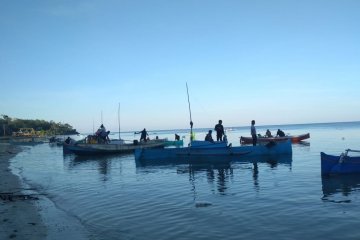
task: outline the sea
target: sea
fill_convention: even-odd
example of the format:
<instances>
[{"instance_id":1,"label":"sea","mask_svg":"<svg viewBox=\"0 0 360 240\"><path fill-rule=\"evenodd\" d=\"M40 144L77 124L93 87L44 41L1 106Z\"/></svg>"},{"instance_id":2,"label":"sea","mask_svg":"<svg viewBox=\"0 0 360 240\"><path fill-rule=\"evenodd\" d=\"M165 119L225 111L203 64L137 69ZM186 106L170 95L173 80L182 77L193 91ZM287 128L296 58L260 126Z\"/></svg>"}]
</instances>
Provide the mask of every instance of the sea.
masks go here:
<instances>
[{"instance_id":1,"label":"sea","mask_svg":"<svg viewBox=\"0 0 360 240\"><path fill-rule=\"evenodd\" d=\"M62 147L46 143L33 146L28 146L11 160L11 170L20 176L28 190L35 190L41 200L39 205L44 219L55 229L48 239L55 239L68 231L76 233L79 228L86 235L85 239L123 239L127 240L148 239L166 240L171 239L354 239L360 239L360 175L330 176L322 176L320 169L320 152L339 155L347 149L360 150L360 122L346 122L344 123L326 123L271 126L257 126L257 133L265 134L267 128L274 134L279 129L290 135L310 133L310 138L301 143L292 145L293 151L292 156L285 160L261 161L255 163L244 158L220 165L208 163L190 164L139 164L135 161L134 154L80 157L72 154L63 154ZM149 132L150 138L167 138L173 141L175 132L184 139L184 147L189 143L189 129L183 130L166 130ZM225 127L228 140L234 146L240 146L239 136L250 136L250 127ZM53 218L53 208L74 222L74 229ZM120 133L120 137L128 141L132 141L141 137L132 132ZM202 140L209 129L194 129L197 139ZM110 138L119 138L119 133L113 133Z\"/></svg>"}]
</instances>

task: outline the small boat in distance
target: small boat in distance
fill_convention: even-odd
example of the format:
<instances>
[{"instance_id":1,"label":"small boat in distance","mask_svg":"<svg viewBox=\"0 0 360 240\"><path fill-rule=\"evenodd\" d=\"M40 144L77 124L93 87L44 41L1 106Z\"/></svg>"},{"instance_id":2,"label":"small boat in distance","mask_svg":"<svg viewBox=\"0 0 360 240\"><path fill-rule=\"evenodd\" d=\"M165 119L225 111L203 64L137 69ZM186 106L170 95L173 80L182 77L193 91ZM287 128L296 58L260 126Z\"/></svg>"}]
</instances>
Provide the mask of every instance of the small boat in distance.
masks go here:
<instances>
[{"instance_id":1,"label":"small boat in distance","mask_svg":"<svg viewBox=\"0 0 360 240\"><path fill-rule=\"evenodd\" d=\"M354 150L348 149L344 151L346 152L345 153L341 153L339 156L326 154L323 152L321 152L321 175L338 174L359 173L360 173L360 156L348 156L349 151L350 152L355 152L359 153L360 151L358 150Z\"/></svg>"},{"instance_id":2,"label":"small boat in distance","mask_svg":"<svg viewBox=\"0 0 360 240\"><path fill-rule=\"evenodd\" d=\"M297 135L290 135L282 137L269 137L261 136L257 138L257 142L260 143L267 143L272 141L276 142L280 141L284 141L290 139L292 143L298 143L302 141L303 140L310 138L310 133L305 133L307 134ZM247 137L241 136L240 139L240 144L244 145L245 144L252 144L252 137Z\"/></svg>"}]
</instances>

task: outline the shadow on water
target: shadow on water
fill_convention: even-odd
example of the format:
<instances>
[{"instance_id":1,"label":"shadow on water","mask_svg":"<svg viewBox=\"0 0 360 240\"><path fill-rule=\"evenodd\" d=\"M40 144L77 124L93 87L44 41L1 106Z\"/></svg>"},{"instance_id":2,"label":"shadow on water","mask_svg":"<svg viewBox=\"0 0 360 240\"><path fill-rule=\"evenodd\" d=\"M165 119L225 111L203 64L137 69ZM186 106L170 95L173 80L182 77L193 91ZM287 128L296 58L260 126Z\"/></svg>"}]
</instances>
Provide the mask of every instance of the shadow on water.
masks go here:
<instances>
[{"instance_id":1,"label":"shadow on water","mask_svg":"<svg viewBox=\"0 0 360 240\"><path fill-rule=\"evenodd\" d=\"M345 174L347 175L326 176L322 176L322 189L323 195L322 200L325 201L339 203L350 203L351 201L350 197L352 193L360 189L360 174Z\"/></svg>"}]
</instances>

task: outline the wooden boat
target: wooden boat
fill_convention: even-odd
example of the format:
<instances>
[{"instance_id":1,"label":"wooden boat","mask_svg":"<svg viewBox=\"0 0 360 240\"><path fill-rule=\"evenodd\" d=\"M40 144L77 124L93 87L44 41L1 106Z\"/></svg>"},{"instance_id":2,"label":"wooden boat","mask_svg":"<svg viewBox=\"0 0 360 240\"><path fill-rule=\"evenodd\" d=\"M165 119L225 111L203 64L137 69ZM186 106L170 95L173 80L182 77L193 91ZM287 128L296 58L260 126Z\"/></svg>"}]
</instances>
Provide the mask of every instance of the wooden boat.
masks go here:
<instances>
[{"instance_id":1,"label":"wooden boat","mask_svg":"<svg viewBox=\"0 0 360 240\"><path fill-rule=\"evenodd\" d=\"M115 142L106 144L92 143L84 143L78 142L74 144L63 144L63 153L74 153L78 155L86 155L103 154L126 153L132 153L135 149L150 148L164 148L164 141L151 140L144 142L139 142L136 140L132 143L125 143L121 142L117 143Z\"/></svg>"},{"instance_id":2,"label":"wooden boat","mask_svg":"<svg viewBox=\"0 0 360 240\"><path fill-rule=\"evenodd\" d=\"M310 138L310 134L308 133L300 135L295 135L291 136L291 135L283 137L264 137L266 136L259 137L257 138L257 142L260 143L267 143L273 141L275 142L282 141L290 139L292 143L297 143L303 140ZM252 137L247 137L241 136L240 139L240 144L252 144Z\"/></svg>"},{"instance_id":3,"label":"wooden boat","mask_svg":"<svg viewBox=\"0 0 360 240\"><path fill-rule=\"evenodd\" d=\"M322 175L333 174L339 174L356 173L360 173L360 156L348 156L348 152L360 152L360 151L356 150L347 149L346 151L338 156L325 154L324 152L321 152L321 171Z\"/></svg>"},{"instance_id":4,"label":"wooden boat","mask_svg":"<svg viewBox=\"0 0 360 240\"><path fill-rule=\"evenodd\" d=\"M193 147L193 146L181 148L148 149L135 149L135 161L169 161L182 162L186 163L193 160L205 159L207 160L211 159L217 162L222 162L225 157L232 157L239 158L243 157L262 156L274 156L284 154L292 154L292 147L291 142L289 139L288 141L278 142L279 143L272 142L268 144L264 145L250 146L241 146L235 147L223 145L223 147L212 147L208 143L208 147Z\"/></svg>"}]
</instances>

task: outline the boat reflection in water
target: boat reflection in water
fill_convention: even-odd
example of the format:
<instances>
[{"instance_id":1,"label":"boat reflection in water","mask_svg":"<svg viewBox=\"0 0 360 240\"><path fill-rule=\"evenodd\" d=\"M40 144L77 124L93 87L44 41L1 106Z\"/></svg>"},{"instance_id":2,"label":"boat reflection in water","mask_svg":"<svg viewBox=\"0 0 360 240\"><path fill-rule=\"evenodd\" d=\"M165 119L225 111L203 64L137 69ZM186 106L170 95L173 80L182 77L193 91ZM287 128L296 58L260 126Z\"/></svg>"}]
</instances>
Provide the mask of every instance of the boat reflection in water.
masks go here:
<instances>
[{"instance_id":1,"label":"boat reflection in water","mask_svg":"<svg viewBox=\"0 0 360 240\"><path fill-rule=\"evenodd\" d=\"M186 155L174 157L170 158L165 161L162 159L157 160L153 159L149 161L136 160L136 166L138 167L164 165L189 164L195 165L208 164L222 165L227 164L238 162L245 163L268 163L274 167L278 164L287 164L291 167L292 159L292 154L282 154L284 155L262 156L246 156L248 157L240 156L242 157L236 156L199 156L189 155L191 156Z\"/></svg>"},{"instance_id":2,"label":"boat reflection in water","mask_svg":"<svg viewBox=\"0 0 360 240\"><path fill-rule=\"evenodd\" d=\"M255 188L258 189L259 185L258 177L260 168L264 166L272 168L276 168L279 164L287 166L291 169L292 155L278 155L280 156L252 157L242 158L231 156L210 156L206 157L192 156L181 156L175 159L173 158L166 162L163 159L159 161L136 161L136 168L159 167L162 169L167 166L171 168L175 166L178 174L189 174L189 181L195 194L196 187L195 186L195 182L199 183L198 179L205 176L208 183L216 185L216 191L220 194L226 194L228 187L227 185L234 176L234 170L245 169L246 171L251 170Z\"/></svg>"},{"instance_id":3,"label":"boat reflection in water","mask_svg":"<svg viewBox=\"0 0 360 240\"><path fill-rule=\"evenodd\" d=\"M116 156L116 157L109 155L98 155L94 156L67 154L63 155L64 163L65 166L68 166L69 169L74 170L81 170L88 171L97 170L102 181L106 181L108 180L108 176L111 171L111 170L115 168L114 165L120 164L119 163L118 158L120 158L123 156Z\"/></svg>"},{"instance_id":4,"label":"boat reflection in water","mask_svg":"<svg viewBox=\"0 0 360 240\"><path fill-rule=\"evenodd\" d=\"M328 201L338 203L351 203L352 193L358 191L360 188L360 174L346 174L344 175L322 176L322 188L323 194L322 201Z\"/></svg>"}]
</instances>

